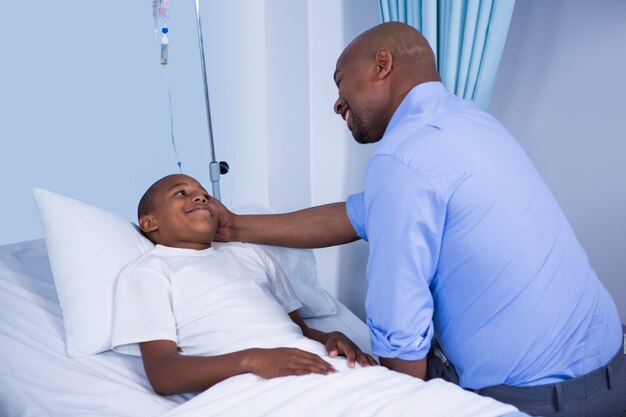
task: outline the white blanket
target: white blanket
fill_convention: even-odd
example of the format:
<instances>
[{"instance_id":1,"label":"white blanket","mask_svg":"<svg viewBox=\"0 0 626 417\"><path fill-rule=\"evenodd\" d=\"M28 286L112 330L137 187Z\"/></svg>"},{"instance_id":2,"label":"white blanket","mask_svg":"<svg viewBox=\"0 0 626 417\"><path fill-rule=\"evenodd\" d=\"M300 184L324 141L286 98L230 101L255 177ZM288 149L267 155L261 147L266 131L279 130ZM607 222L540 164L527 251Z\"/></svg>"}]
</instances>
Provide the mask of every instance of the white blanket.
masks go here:
<instances>
[{"instance_id":1,"label":"white blanket","mask_svg":"<svg viewBox=\"0 0 626 417\"><path fill-rule=\"evenodd\" d=\"M439 379L427 382L379 367L346 369L345 360L325 358L341 371L330 375L312 375L287 377L264 380L252 374L239 375L222 382L169 412L162 417L226 416L230 417L293 416L329 417L336 416L380 417L421 416L438 417L501 416L516 411L514 407L465 391L459 387Z\"/></svg>"}]
</instances>

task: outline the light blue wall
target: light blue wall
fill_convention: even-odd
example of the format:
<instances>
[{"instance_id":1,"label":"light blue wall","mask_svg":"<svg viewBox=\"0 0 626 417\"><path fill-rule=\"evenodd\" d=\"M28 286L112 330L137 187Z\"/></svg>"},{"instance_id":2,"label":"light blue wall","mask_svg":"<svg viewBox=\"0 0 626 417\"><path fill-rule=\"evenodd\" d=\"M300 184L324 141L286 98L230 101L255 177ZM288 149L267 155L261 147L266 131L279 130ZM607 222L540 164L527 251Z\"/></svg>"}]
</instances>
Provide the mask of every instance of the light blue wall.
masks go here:
<instances>
[{"instance_id":1,"label":"light blue wall","mask_svg":"<svg viewBox=\"0 0 626 417\"><path fill-rule=\"evenodd\" d=\"M0 69L0 124L1 128L0 173L3 194L0 221L0 244L41 237L41 232L31 191L34 186L46 188L95 204L129 218L134 219L136 203L142 192L153 180L176 169L175 160L168 141L167 105L163 74L158 63L159 45L154 39L149 1L111 1L105 7L99 2L51 2L36 0L4 2L2 8L4 41ZM208 149L206 142L198 139L203 127L199 66L194 60L197 43L180 41L193 35L191 24L187 29L179 28L172 30L171 75L177 107L176 122L179 150L188 172L202 177ZM191 19L191 13L175 10L172 19ZM181 56L192 63L181 63Z\"/></svg>"},{"instance_id":2,"label":"light blue wall","mask_svg":"<svg viewBox=\"0 0 626 417\"><path fill-rule=\"evenodd\" d=\"M281 0L266 1L265 12L266 38L266 63L267 85L271 86L267 91L267 131L268 139L267 158L268 164L269 204L275 211L291 211L311 206L310 118L310 107L309 100L310 82L308 23L308 9L306 1Z\"/></svg>"},{"instance_id":3,"label":"light blue wall","mask_svg":"<svg viewBox=\"0 0 626 417\"><path fill-rule=\"evenodd\" d=\"M159 43L154 39L151 1L109 1L104 8L101 2L52 2L35 0L27 2L15 1L3 3L2 10L4 38L0 61L0 175L3 194L0 221L0 244L42 237L31 187L43 187L107 209L134 220L136 204L143 191L156 179L177 169L169 138L169 116L165 83L159 60ZM267 180L249 184L248 177L267 178L265 116L265 35L263 2L238 0L226 2L201 2L211 94L217 158L230 162L234 175L222 178L222 195L226 202L237 205L252 201L268 205ZM209 153L193 0L172 1L170 25L170 62L168 69L173 90L175 133L184 171L203 181L209 190L208 175Z\"/></svg>"},{"instance_id":4,"label":"light blue wall","mask_svg":"<svg viewBox=\"0 0 626 417\"><path fill-rule=\"evenodd\" d=\"M167 172L172 162L163 133L166 127L161 73L155 62L155 44L152 40L150 13L140 2L130 2L123 12L106 15L96 2L53 2L3 2L3 26L6 34L0 67L0 109L1 127L0 175L3 194L0 221L0 243L42 237L30 187L39 186L84 199L130 217L138 194L152 178ZM181 126L181 137L189 129ZM181 141L183 153L187 146Z\"/></svg>"}]
</instances>

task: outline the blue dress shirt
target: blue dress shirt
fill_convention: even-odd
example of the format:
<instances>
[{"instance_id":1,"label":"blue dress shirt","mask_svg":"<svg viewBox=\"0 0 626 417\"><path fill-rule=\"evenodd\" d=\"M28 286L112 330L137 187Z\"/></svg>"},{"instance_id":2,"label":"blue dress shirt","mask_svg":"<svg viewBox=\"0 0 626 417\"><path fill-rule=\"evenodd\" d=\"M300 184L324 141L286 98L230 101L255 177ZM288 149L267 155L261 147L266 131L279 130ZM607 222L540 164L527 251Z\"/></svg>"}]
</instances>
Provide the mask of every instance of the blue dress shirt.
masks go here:
<instances>
[{"instance_id":1,"label":"blue dress shirt","mask_svg":"<svg viewBox=\"0 0 626 417\"><path fill-rule=\"evenodd\" d=\"M524 386L551 383L582 375L607 363L622 345L622 334L617 311L611 296L599 281L563 212L522 148L498 121L474 105L447 92L440 82L420 84L411 90L395 112L366 169L364 191L347 198L347 213L356 232L369 243L367 313L374 355L415 361L425 357L435 333L445 354L457 369L462 387L477 389L502 384Z\"/></svg>"}]
</instances>

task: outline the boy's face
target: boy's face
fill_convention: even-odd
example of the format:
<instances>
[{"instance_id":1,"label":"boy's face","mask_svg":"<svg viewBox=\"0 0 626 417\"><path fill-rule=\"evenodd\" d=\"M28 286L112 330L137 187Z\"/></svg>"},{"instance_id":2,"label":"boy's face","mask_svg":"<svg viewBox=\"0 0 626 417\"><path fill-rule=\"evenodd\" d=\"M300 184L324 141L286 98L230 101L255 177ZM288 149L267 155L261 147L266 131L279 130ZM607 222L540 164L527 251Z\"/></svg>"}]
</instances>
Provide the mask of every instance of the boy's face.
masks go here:
<instances>
[{"instance_id":1,"label":"boy's face","mask_svg":"<svg viewBox=\"0 0 626 417\"><path fill-rule=\"evenodd\" d=\"M157 243L172 247L196 249L205 249L211 246L217 227L217 215L212 205L208 204L209 196L207 192L196 180L183 174L166 177L160 184L154 196L154 210L140 219L140 225L144 231L150 233L151 238Z\"/></svg>"}]
</instances>

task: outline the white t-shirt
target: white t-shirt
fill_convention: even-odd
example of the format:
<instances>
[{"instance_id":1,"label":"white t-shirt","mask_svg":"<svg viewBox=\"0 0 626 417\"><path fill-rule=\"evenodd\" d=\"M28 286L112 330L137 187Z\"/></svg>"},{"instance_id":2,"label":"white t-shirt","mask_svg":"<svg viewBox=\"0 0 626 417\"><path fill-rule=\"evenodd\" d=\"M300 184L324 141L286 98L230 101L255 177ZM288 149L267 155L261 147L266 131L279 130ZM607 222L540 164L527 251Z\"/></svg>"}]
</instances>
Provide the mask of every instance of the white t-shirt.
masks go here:
<instances>
[{"instance_id":1,"label":"white t-shirt","mask_svg":"<svg viewBox=\"0 0 626 417\"><path fill-rule=\"evenodd\" d=\"M174 248L159 245L121 270L116 287L112 343L114 350L123 353L140 355L138 343L153 340L170 340L176 342L181 354L209 356L228 353L254 347L265 348L300 345L305 338L300 329L286 314L301 307L287 279L264 253L247 244L233 244L215 249L198 250Z\"/></svg>"}]
</instances>

